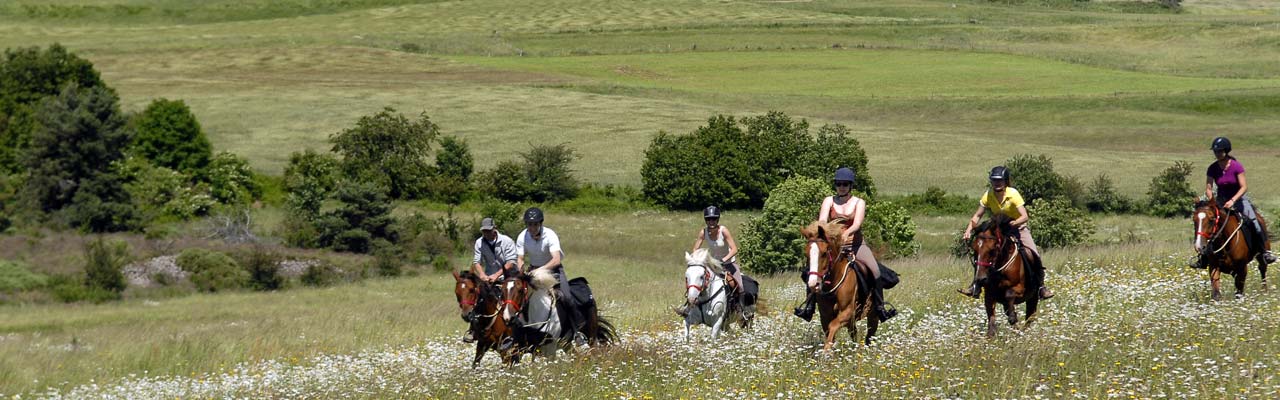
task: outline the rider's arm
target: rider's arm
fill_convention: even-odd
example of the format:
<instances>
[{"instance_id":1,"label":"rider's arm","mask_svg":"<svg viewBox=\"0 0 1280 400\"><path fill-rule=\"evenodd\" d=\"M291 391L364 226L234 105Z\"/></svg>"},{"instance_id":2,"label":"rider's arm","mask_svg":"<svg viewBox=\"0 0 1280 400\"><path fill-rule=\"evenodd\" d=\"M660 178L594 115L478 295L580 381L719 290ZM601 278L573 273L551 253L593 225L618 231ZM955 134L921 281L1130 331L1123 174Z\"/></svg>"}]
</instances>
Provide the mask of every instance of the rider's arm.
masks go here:
<instances>
[{"instance_id":1,"label":"rider's arm","mask_svg":"<svg viewBox=\"0 0 1280 400\"><path fill-rule=\"evenodd\" d=\"M704 241L703 236L703 229L699 229L693 246L691 252L695 251L701 247Z\"/></svg>"},{"instance_id":2,"label":"rider's arm","mask_svg":"<svg viewBox=\"0 0 1280 400\"><path fill-rule=\"evenodd\" d=\"M549 272L553 269L561 265L563 253L558 239L558 235L552 231L546 230L544 233L544 242L548 245L548 249L551 255L551 259L544 265L539 268Z\"/></svg>"},{"instance_id":3,"label":"rider's arm","mask_svg":"<svg viewBox=\"0 0 1280 400\"><path fill-rule=\"evenodd\" d=\"M833 197L829 196L824 199L821 207L819 216L818 221L822 223L827 223L829 220L829 212L832 207L834 202Z\"/></svg>"},{"instance_id":4,"label":"rider's arm","mask_svg":"<svg viewBox=\"0 0 1280 400\"><path fill-rule=\"evenodd\" d=\"M1017 209L1020 215L1018 218L1011 222L1012 225L1016 227L1020 227L1024 225L1029 219L1029 215L1024 205L1018 205Z\"/></svg>"},{"instance_id":5,"label":"rider's arm","mask_svg":"<svg viewBox=\"0 0 1280 400\"><path fill-rule=\"evenodd\" d=\"M539 268L549 272L554 268L559 266L561 263L561 251L552 251L552 257L550 261L545 265Z\"/></svg>"},{"instance_id":6,"label":"rider's arm","mask_svg":"<svg viewBox=\"0 0 1280 400\"><path fill-rule=\"evenodd\" d=\"M721 226L722 234L724 238L728 244L729 248L729 252L722 261L727 261L733 259L738 251L738 248L736 242L728 229L728 228Z\"/></svg>"},{"instance_id":7,"label":"rider's arm","mask_svg":"<svg viewBox=\"0 0 1280 400\"><path fill-rule=\"evenodd\" d=\"M472 269L473 273L474 273L482 279L486 279L490 278L484 273L484 270L480 263L481 263L482 259L481 250L481 245L480 240L484 239L477 239L475 245Z\"/></svg>"},{"instance_id":8,"label":"rider's arm","mask_svg":"<svg viewBox=\"0 0 1280 400\"><path fill-rule=\"evenodd\" d=\"M1213 194L1214 187L1215 181L1213 177L1206 177L1206 189L1205 191L1206 199L1213 200L1215 196ZM1243 184L1242 187L1243 189Z\"/></svg>"},{"instance_id":9,"label":"rider's arm","mask_svg":"<svg viewBox=\"0 0 1280 400\"><path fill-rule=\"evenodd\" d=\"M1230 200L1233 204L1238 202L1241 197L1246 193L1247 189L1247 185L1245 175L1246 174L1242 172L1237 174L1237 178L1240 188Z\"/></svg>"},{"instance_id":10,"label":"rider's arm","mask_svg":"<svg viewBox=\"0 0 1280 400\"><path fill-rule=\"evenodd\" d=\"M984 214L986 210L985 206L980 203L977 209L974 214L969 221L964 233L963 238L967 241L971 236L972 232L976 227L980 221L980 219Z\"/></svg>"}]
</instances>

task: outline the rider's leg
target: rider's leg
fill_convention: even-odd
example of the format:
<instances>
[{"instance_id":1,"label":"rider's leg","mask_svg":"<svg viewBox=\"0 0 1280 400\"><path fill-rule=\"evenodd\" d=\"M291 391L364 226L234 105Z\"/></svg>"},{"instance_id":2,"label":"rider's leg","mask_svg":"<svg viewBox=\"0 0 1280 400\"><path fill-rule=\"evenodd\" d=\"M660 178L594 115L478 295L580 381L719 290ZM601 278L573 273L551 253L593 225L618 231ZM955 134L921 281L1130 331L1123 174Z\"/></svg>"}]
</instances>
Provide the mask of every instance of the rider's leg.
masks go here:
<instances>
[{"instance_id":1,"label":"rider's leg","mask_svg":"<svg viewBox=\"0 0 1280 400\"><path fill-rule=\"evenodd\" d=\"M734 281L737 289L735 290L737 307L739 311L745 313L745 305L744 301L745 295L745 290L744 283L740 269L737 267L736 263L730 262L724 264L725 269L729 272L731 277Z\"/></svg>"},{"instance_id":2,"label":"rider's leg","mask_svg":"<svg viewBox=\"0 0 1280 400\"><path fill-rule=\"evenodd\" d=\"M806 297L804 303L793 310L793 314L801 318L807 322L811 320L816 308L816 296L813 292L806 290ZM800 272L800 277L803 285L807 285L807 281L809 276L809 271L803 268Z\"/></svg>"},{"instance_id":3,"label":"rider's leg","mask_svg":"<svg viewBox=\"0 0 1280 400\"><path fill-rule=\"evenodd\" d=\"M1032 252L1037 259L1036 264L1040 267L1041 281L1041 286L1039 290L1039 297L1042 299L1048 299L1053 297L1054 293L1048 288L1047 284L1044 283L1047 277L1047 271L1044 265L1043 259L1035 243L1029 228L1025 224L1018 228L1019 234L1019 240L1023 246Z\"/></svg>"},{"instance_id":4,"label":"rider's leg","mask_svg":"<svg viewBox=\"0 0 1280 400\"><path fill-rule=\"evenodd\" d=\"M578 334L582 329L586 322L580 306L572 294L563 266L558 267L559 293L559 301L563 301L566 308L569 321L562 321L562 330L568 329L573 338L581 344L586 344L582 338L578 338Z\"/></svg>"},{"instance_id":5,"label":"rider's leg","mask_svg":"<svg viewBox=\"0 0 1280 400\"><path fill-rule=\"evenodd\" d=\"M879 280L879 265L869 247L864 244L859 247L854 255L857 262L858 268L860 268L871 277L871 282L873 307L882 322L896 316L896 310L886 310L884 306L883 289L880 285Z\"/></svg>"},{"instance_id":6,"label":"rider's leg","mask_svg":"<svg viewBox=\"0 0 1280 400\"><path fill-rule=\"evenodd\" d=\"M1270 241L1266 230L1257 216L1257 211L1247 196L1242 196L1236 207L1247 221L1246 225L1253 233L1254 242L1250 244L1252 249L1263 252L1264 261L1268 264L1274 263L1276 259L1270 248Z\"/></svg>"}]
</instances>

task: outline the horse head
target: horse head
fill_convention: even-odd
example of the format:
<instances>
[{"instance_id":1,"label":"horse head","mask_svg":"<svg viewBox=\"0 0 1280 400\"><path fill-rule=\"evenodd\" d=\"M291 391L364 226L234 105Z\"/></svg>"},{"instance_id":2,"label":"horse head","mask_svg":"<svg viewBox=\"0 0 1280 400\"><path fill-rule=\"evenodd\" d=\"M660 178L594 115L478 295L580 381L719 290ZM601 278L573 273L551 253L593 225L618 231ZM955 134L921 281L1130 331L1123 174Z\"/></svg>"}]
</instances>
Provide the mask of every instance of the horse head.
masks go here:
<instances>
[{"instance_id":1,"label":"horse head","mask_svg":"<svg viewBox=\"0 0 1280 400\"><path fill-rule=\"evenodd\" d=\"M985 284L990 272L1003 267L994 264L1008 253L1008 247L1017 235L1017 228L1012 225L1012 220L1005 214L995 214L992 219L981 224L975 229L977 233L969 245L973 255L976 268L976 278L979 285Z\"/></svg>"},{"instance_id":2,"label":"horse head","mask_svg":"<svg viewBox=\"0 0 1280 400\"><path fill-rule=\"evenodd\" d=\"M474 310L479 300L479 280L471 271L464 271L460 273L454 270L453 275L455 279L455 296L459 305L462 319L467 322L471 322L474 316Z\"/></svg>"},{"instance_id":3,"label":"horse head","mask_svg":"<svg viewBox=\"0 0 1280 400\"><path fill-rule=\"evenodd\" d=\"M700 248L691 253L686 252L685 256L687 268L685 272L686 294L690 303L694 303L701 294L707 291L708 287L713 279L713 273L720 273L720 262L710 255L708 249Z\"/></svg>"},{"instance_id":4,"label":"horse head","mask_svg":"<svg viewBox=\"0 0 1280 400\"><path fill-rule=\"evenodd\" d=\"M509 277L500 284L499 289L502 293L503 303L507 306L503 313L503 317L504 321L512 321L523 309L529 295L530 275L526 274L519 274L521 275Z\"/></svg>"},{"instance_id":5,"label":"horse head","mask_svg":"<svg viewBox=\"0 0 1280 400\"><path fill-rule=\"evenodd\" d=\"M806 240L806 251L809 268L807 275L807 284L811 290L817 290L822 277L826 276L831 267L836 261L836 256L842 244L841 231L842 226L838 223L824 223L816 221L806 227L802 228L801 233Z\"/></svg>"},{"instance_id":6,"label":"horse head","mask_svg":"<svg viewBox=\"0 0 1280 400\"><path fill-rule=\"evenodd\" d=\"M1196 203L1192 218L1194 233L1194 242L1196 253L1201 253L1205 247L1221 229L1225 227L1227 218L1227 211L1218 206L1217 202L1210 200L1201 200Z\"/></svg>"}]
</instances>

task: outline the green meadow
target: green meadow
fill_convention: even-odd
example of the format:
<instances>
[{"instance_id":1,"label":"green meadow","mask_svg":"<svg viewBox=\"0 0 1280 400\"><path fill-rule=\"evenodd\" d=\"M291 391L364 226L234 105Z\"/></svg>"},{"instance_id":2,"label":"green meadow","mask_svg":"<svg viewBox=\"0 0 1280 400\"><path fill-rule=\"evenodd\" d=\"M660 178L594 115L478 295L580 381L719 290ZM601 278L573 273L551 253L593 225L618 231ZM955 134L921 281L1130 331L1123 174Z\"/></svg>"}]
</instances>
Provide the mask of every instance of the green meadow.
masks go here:
<instances>
[{"instance_id":1,"label":"green meadow","mask_svg":"<svg viewBox=\"0 0 1280 400\"><path fill-rule=\"evenodd\" d=\"M983 189L985 170L1019 153L1049 154L1058 171L1087 181L1104 172L1130 197L1142 198L1152 177L1179 159L1195 162L1197 171L1213 159L1207 147L1214 136L1228 135L1249 172L1250 194L1270 214L1280 208L1280 9L1272 0L1185 0L1179 13L1149 1L1000 0L614 1L214 0L17 0L0 2L0 47L45 46L57 42L92 62L131 112L158 98L182 99L191 107L216 149L244 155L259 172L279 176L292 151L329 149L327 138L388 105L410 116L424 111L447 134L465 138L481 170L513 157L536 143L565 143L580 155L572 167L583 182L639 186L644 150L657 132L689 133L717 113L744 116L779 110L817 126L834 122L848 126L867 152L870 172L880 193L905 196L933 186L975 198ZM1045 305L1039 322L1022 331L1002 326L998 339L983 339L980 304L953 293L969 278L968 267L945 254L966 216L915 217L922 256L889 261L905 282L887 296L904 314L882 326L880 341L864 349L842 334L836 355L819 355L818 327L789 316L802 295L793 275L765 277L764 314L757 328L711 344L703 327L688 344L669 307L680 302L682 259L700 222L697 214L639 210L630 213L552 214L547 223L564 238L567 268L590 279L605 312L623 331L621 346L503 371L492 359L473 374L448 276L437 274L374 280L328 288L128 300L104 305L14 304L0 306L0 397L77 398L281 397L286 398L472 398L497 396L607 398L1276 398L1280 393L1280 300L1262 289L1253 268L1246 298L1212 303L1203 271L1187 269L1189 222L1133 216L1103 217L1091 242L1048 252L1049 282L1060 295ZM279 228L280 210L267 209L258 229L267 237ZM734 211L725 224L737 229L753 211Z\"/></svg>"}]
</instances>

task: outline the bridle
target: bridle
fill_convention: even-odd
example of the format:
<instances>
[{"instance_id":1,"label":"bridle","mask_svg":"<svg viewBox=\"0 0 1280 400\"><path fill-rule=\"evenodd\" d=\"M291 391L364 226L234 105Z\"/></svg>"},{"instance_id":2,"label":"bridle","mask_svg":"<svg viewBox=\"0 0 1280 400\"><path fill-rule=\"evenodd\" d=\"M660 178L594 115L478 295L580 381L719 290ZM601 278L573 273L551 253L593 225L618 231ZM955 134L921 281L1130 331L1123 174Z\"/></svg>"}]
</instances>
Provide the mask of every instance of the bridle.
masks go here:
<instances>
[{"instance_id":1,"label":"bridle","mask_svg":"<svg viewBox=\"0 0 1280 400\"><path fill-rule=\"evenodd\" d=\"M1002 255L1008 253L1004 250L1006 247L1005 236L999 233L994 236L978 235L975 239L984 240L994 240L999 253ZM1019 244L1015 241L1010 241L1014 243L1015 249L1014 254L1008 257L1007 261L999 268L994 271L998 273L1002 272L1010 266L1014 260L1018 258L1021 253ZM980 267L989 268L995 265L995 261L981 261L980 254L975 254L974 264Z\"/></svg>"},{"instance_id":2,"label":"bridle","mask_svg":"<svg viewBox=\"0 0 1280 400\"><path fill-rule=\"evenodd\" d=\"M689 283L687 274L686 277L686 289L697 289L699 294L697 298L701 298L706 294L706 298L695 303L695 305L700 307L715 298L719 293L725 289L725 285L723 285L715 292L708 295L706 291L713 278L711 271L705 264L693 263L687 264L687 268L698 267L703 269L703 281L701 285L694 285Z\"/></svg>"},{"instance_id":3,"label":"bridle","mask_svg":"<svg viewBox=\"0 0 1280 400\"><path fill-rule=\"evenodd\" d=\"M1202 252L1212 247L1212 243L1220 239L1225 231L1226 225L1225 221L1230 217L1230 211L1226 209L1220 212L1220 207L1213 203L1209 208L1213 211L1213 222L1212 229L1207 230L1213 232L1212 234L1207 233L1199 229L1200 221L1196 219L1196 235L1205 238L1207 246L1202 249ZM1243 225L1243 222L1239 222L1235 230L1231 233L1220 247L1209 254L1216 254L1222 252L1231 242L1235 237Z\"/></svg>"},{"instance_id":4,"label":"bridle","mask_svg":"<svg viewBox=\"0 0 1280 400\"><path fill-rule=\"evenodd\" d=\"M819 276L820 281L825 282L826 275L830 274L834 266L844 256L842 252L833 252L829 250L830 244L824 240L816 239L812 239L807 241L809 245L816 245L819 243L827 244L828 250L825 251L828 264L827 272L823 273L812 271L807 272L806 277L815 275ZM841 287L849 274L846 272L841 278L839 282L829 290L823 291L819 289L823 295L827 295L833 293ZM847 263L845 264L846 269L853 268ZM842 253L837 255L836 253Z\"/></svg>"}]
</instances>

